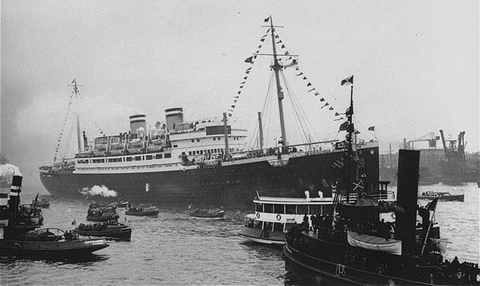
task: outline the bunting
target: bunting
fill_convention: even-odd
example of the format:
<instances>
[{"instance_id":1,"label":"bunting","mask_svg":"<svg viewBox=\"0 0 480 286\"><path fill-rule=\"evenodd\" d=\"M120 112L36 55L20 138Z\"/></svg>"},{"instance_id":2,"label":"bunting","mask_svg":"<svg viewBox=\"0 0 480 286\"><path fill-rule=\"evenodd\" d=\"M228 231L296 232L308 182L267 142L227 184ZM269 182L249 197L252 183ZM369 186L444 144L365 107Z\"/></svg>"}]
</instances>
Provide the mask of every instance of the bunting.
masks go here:
<instances>
[{"instance_id":1,"label":"bunting","mask_svg":"<svg viewBox=\"0 0 480 286\"><path fill-rule=\"evenodd\" d=\"M265 32L260 38L258 44L256 45L256 49L252 55L248 57L244 60L245 63L250 65L245 71L236 94L233 97L232 103L228 109L228 116L231 117L236 107L236 105L241 95L243 90L245 90L248 78L249 74L250 75L253 68L253 64L254 64L260 51L261 50L271 28L267 28ZM264 18L264 22L266 22L270 21L270 17Z\"/></svg>"},{"instance_id":2,"label":"bunting","mask_svg":"<svg viewBox=\"0 0 480 286\"><path fill-rule=\"evenodd\" d=\"M300 78L305 83L307 94L310 94L316 97L320 95L320 94L310 79L309 81L307 76L298 63L297 57L291 55L289 50L287 50L287 46L285 42L275 30L273 37L275 42L280 49L279 54L284 55L279 57L278 61L279 61L284 69L290 67L295 66L296 76ZM228 116L231 117L234 111L239 98L242 92L246 88L247 80L251 72L258 55L271 29L267 28L264 34L260 38L259 42L256 47L257 48L253 54L245 59L245 63L250 65L245 71L236 94L234 97L233 102L229 109ZM343 120L342 113L336 112L335 107L323 96L318 98L322 104L321 108L332 112L335 117L334 121ZM341 85L348 84L353 84L353 75L341 81ZM270 17L263 19L266 23L270 21Z\"/></svg>"},{"instance_id":3,"label":"bunting","mask_svg":"<svg viewBox=\"0 0 480 286\"><path fill-rule=\"evenodd\" d=\"M288 67L295 64L296 76L302 79L305 83L307 93L311 94L314 96L319 96L320 94L316 88L302 69L298 64L297 59L293 56L292 56L288 50L284 40L280 36L276 31L274 37L276 40L275 42L280 45L280 49L282 49L282 54L289 57L287 58L283 57L284 61L286 59L293 61L290 65L283 66ZM341 114L336 112L335 108L331 103L327 101L325 97L320 97L319 99L322 104L321 108L330 111L334 112L336 117ZM353 78L345 78L346 83L351 81L353 84Z\"/></svg>"}]
</instances>

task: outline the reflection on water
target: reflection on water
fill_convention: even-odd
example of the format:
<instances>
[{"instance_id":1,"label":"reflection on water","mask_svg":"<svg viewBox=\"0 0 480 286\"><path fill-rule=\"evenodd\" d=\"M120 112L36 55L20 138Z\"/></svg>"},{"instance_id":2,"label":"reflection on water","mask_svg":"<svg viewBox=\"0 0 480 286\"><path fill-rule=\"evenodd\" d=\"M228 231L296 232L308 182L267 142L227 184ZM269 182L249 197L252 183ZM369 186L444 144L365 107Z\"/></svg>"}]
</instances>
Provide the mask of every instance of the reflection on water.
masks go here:
<instances>
[{"instance_id":1,"label":"reflection on water","mask_svg":"<svg viewBox=\"0 0 480 286\"><path fill-rule=\"evenodd\" d=\"M132 242L112 242L110 247L97 252L97 255L78 260L66 259L61 260L0 258L0 285L69 284L109 285L154 284L172 285L201 284L312 285L339 285L319 276L314 276L290 265L285 265L280 248L249 243L236 234L242 229L244 212L234 211L227 211L225 220L214 221L193 219L187 216L182 209L162 209L158 218L136 217L128 217L128 223L133 227ZM441 235L449 241L447 245L447 256L451 257L455 256L472 261L478 261L479 244L478 233L479 190L473 185L454 187L436 185L421 187L421 191L433 190L465 194L465 202L439 202L436 216L442 228ZM44 210L47 226L58 226L65 229L72 228L72 221L83 222L89 202L81 201L57 201L51 202L51 208ZM425 200L418 203L425 204Z\"/></svg>"}]
</instances>

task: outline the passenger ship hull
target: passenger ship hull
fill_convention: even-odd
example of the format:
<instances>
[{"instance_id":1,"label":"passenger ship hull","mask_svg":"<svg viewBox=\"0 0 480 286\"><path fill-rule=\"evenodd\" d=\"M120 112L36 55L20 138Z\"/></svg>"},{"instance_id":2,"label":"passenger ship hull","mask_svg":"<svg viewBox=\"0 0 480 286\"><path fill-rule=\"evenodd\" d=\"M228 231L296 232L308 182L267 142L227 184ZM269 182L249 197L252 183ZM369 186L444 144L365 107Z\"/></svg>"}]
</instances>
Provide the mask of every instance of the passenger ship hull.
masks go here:
<instances>
[{"instance_id":1,"label":"passenger ship hull","mask_svg":"<svg viewBox=\"0 0 480 286\"><path fill-rule=\"evenodd\" d=\"M117 192L119 198L134 201L147 201L162 204L172 204L185 205L189 203L208 205L222 205L226 207L249 207L257 191L263 195L295 197L303 197L305 189L313 185L317 191L325 182L332 184L344 175L341 172L342 168L334 167L334 163L342 158L344 152L338 151L328 152L295 156L282 155L283 159L278 161L276 156L253 158L257 160L244 159L231 162L224 162L221 166L197 168L187 168L180 170L149 172L104 173L100 174L91 173L85 174L69 171L40 170L40 176L41 180L46 189L54 195L61 197L77 197L82 196L80 192L83 188L89 188L95 185L103 185ZM365 163L368 184L378 181L378 146L361 149L360 157Z\"/></svg>"}]
</instances>

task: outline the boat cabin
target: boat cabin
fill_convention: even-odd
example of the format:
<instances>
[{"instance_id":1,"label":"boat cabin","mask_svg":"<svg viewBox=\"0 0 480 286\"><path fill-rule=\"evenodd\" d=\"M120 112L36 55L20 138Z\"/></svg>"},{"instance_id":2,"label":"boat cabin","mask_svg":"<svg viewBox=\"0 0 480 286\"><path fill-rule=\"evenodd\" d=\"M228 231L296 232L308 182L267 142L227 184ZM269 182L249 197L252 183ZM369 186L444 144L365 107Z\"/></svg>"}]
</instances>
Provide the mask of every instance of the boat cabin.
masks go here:
<instances>
[{"instance_id":1,"label":"boat cabin","mask_svg":"<svg viewBox=\"0 0 480 286\"><path fill-rule=\"evenodd\" d=\"M310 217L314 214L322 216L326 214L332 213L333 203L333 197L323 197L323 193L319 192L319 197L310 198L308 195L304 198L291 198L273 197L259 196L253 201L255 214L250 214L245 217L245 226L251 228L256 228L273 232L286 232L291 227L304 221L305 214L308 217L309 225L312 225Z\"/></svg>"}]
</instances>

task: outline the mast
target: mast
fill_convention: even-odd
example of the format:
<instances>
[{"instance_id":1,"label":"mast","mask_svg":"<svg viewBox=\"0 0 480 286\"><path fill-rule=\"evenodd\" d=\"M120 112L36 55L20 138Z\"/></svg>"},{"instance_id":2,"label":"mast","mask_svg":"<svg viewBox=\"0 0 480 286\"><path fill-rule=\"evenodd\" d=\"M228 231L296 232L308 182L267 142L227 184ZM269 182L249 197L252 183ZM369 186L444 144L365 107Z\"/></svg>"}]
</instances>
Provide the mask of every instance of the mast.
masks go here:
<instances>
[{"instance_id":1,"label":"mast","mask_svg":"<svg viewBox=\"0 0 480 286\"><path fill-rule=\"evenodd\" d=\"M284 116L283 109L283 105L282 101L284 97L280 83L279 72L282 68L278 61L275 39L274 30L273 20L270 15L270 29L272 42L273 56L274 62L272 68L274 72L275 76L277 95L279 110L279 114L281 131L281 135L282 139L281 138L282 147L288 146L285 128Z\"/></svg>"},{"instance_id":2,"label":"mast","mask_svg":"<svg viewBox=\"0 0 480 286\"><path fill-rule=\"evenodd\" d=\"M78 110L76 112L76 124L77 142L77 147L78 153L82 152L81 135L80 126L80 122ZM79 95L79 90L76 79L75 78L72 82L74 95L75 95L77 99Z\"/></svg>"},{"instance_id":3,"label":"mast","mask_svg":"<svg viewBox=\"0 0 480 286\"><path fill-rule=\"evenodd\" d=\"M260 150L263 150L263 146L264 144L263 139L264 141L263 134L263 130L262 123L261 112L258 112L258 120L259 136L259 146Z\"/></svg>"},{"instance_id":4,"label":"mast","mask_svg":"<svg viewBox=\"0 0 480 286\"><path fill-rule=\"evenodd\" d=\"M356 169L354 160L353 155L353 142L352 142L355 129L354 127L353 118L354 111L353 106L353 75L351 79L350 90L350 105L346 113L348 124L346 139L347 147L347 156L346 165L347 169L346 171L347 181L346 179L347 186L346 190L348 194L353 188L353 184L356 178Z\"/></svg>"},{"instance_id":5,"label":"mast","mask_svg":"<svg viewBox=\"0 0 480 286\"><path fill-rule=\"evenodd\" d=\"M65 117L64 122L57 139L57 144L55 150L53 161L53 165L54 164L56 163L60 148L63 140L63 136L66 126L66 124L70 115L72 111L71 110L72 103L75 96L79 97L79 90L78 86L76 79L73 79L70 85L67 86L72 86L73 89L71 94L69 100L67 107L67 111ZM78 113L77 111L76 121L77 137L77 143L78 151L81 152L80 125Z\"/></svg>"}]
</instances>

